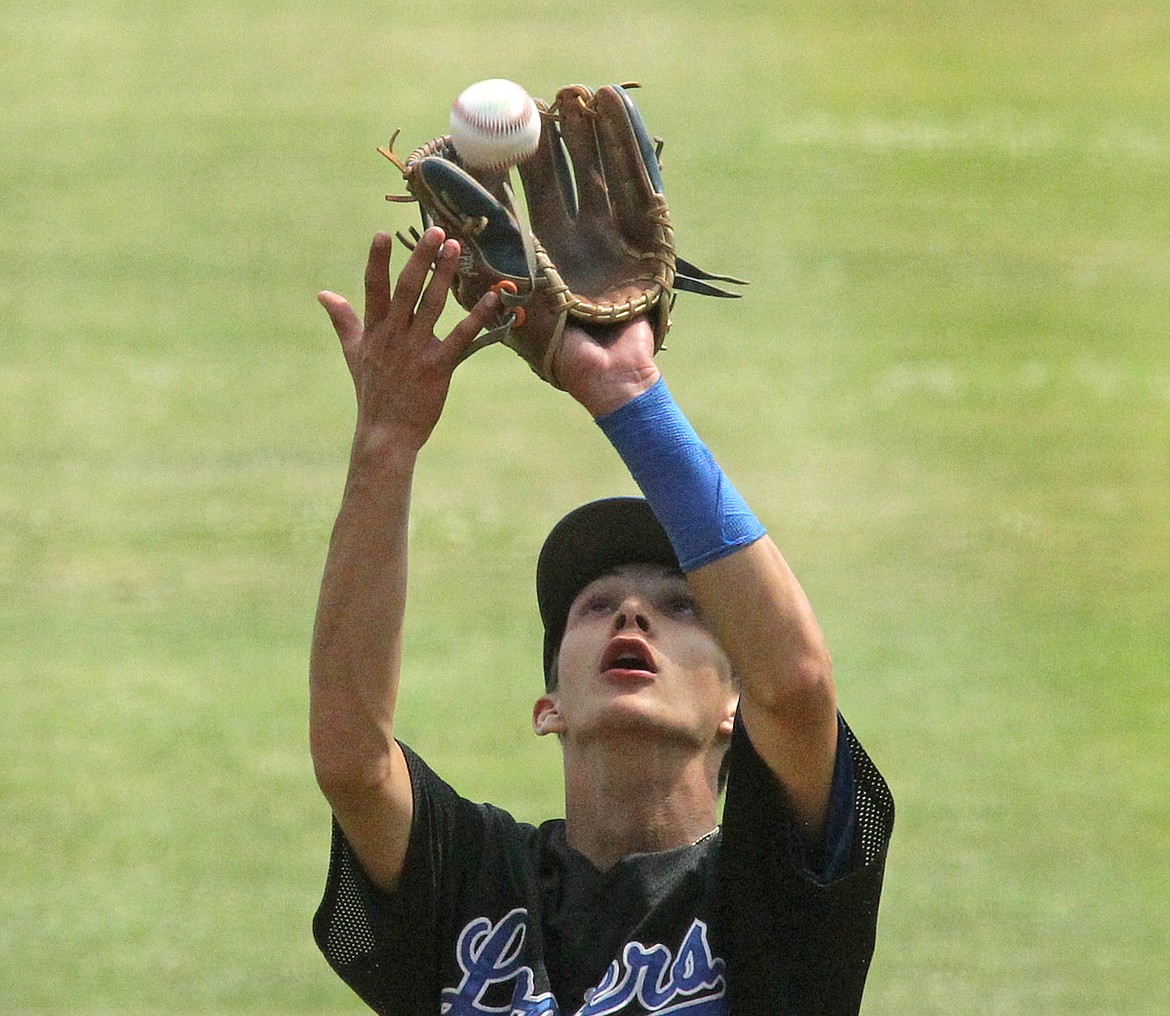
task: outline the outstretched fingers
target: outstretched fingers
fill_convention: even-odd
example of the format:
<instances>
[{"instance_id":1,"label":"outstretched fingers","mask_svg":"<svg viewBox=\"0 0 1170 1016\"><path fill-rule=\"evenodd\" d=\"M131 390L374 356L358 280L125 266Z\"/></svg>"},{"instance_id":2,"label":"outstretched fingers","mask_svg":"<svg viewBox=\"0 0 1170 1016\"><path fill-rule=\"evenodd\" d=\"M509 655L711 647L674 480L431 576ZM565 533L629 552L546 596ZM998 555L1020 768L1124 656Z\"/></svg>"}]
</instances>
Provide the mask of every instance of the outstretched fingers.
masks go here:
<instances>
[{"instance_id":1,"label":"outstretched fingers","mask_svg":"<svg viewBox=\"0 0 1170 1016\"><path fill-rule=\"evenodd\" d=\"M389 274L389 269L393 240L391 234L380 232L372 240L364 276L365 294L365 325L367 329L387 316L391 305Z\"/></svg>"},{"instance_id":2,"label":"outstretched fingers","mask_svg":"<svg viewBox=\"0 0 1170 1016\"><path fill-rule=\"evenodd\" d=\"M398 277L388 309L387 320L393 331L404 331L411 325L418 302L430 271L446 238L443 230L437 227L430 227L420 238Z\"/></svg>"},{"instance_id":3,"label":"outstretched fingers","mask_svg":"<svg viewBox=\"0 0 1170 1016\"><path fill-rule=\"evenodd\" d=\"M442 355L452 371L467 354L477 336L483 329L491 324L500 307L500 298L497 292L489 290L481 298L468 314L452 330L442 344Z\"/></svg>"},{"instance_id":4,"label":"outstretched fingers","mask_svg":"<svg viewBox=\"0 0 1170 1016\"><path fill-rule=\"evenodd\" d=\"M433 343L439 348L437 361L451 371L462 360L480 332L491 323L501 304L498 295L489 291L440 343L433 332L444 310L458 268L460 247L457 240L447 238L442 228L432 227L422 235L392 286L389 273L392 235L379 232L372 241L365 274L365 324L343 297L331 292L321 292L317 298L328 313L340 341L352 374L356 371L364 343L367 355L377 359L394 347L418 356Z\"/></svg>"},{"instance_id":5,"label":"outstretched fingers","mask_svg":"<svg viewBox=\"0 0 1170 1016\"><path fill-rule=\"evenodd\" d=\"M461 246L457 241L449 239L443 241L434 260L434 271L418 303L414 318L414 329L423 335L430 335L443 311L455 276Z\"/></svg>"},{"instance_id":6,"label":"outstretched fingers","mask_svg":"<svg viewBox=\"0 0 1170 1016\"><path fill-rule=\"evenodd\" d=\"M394 294L394 303L417 300L412 319L405 334L409 343L417 349L434 340L434 329L446 305L458 267L460 248L458 241L445 238L441 230L435 229L427 234L428 246L420 252L417 246L409 264L404 267ZM463 358L479 333L491 323L500 305L498 293L488 291L440 344L440 358L445 367L452 371ZM429 267L434 269L420 296L418 291ZM430 254L431 262L425 261Z\"/></svg>"}]
</instances>

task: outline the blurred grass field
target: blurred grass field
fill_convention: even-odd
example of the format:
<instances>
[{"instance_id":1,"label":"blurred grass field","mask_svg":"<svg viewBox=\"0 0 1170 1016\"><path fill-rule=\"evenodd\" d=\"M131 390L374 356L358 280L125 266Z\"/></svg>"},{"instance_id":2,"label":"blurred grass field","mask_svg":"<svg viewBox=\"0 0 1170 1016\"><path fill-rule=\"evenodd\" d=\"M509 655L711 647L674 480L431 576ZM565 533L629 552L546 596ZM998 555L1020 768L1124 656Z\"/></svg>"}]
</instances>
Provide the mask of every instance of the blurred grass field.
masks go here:
<instances>
[{"instance_id":1,"label":"blurred grass field","mask_svg":"<svg viewBox=\"0 0 1170 1016\"><path fill-rule=\"evenodd\" d=\"M0 803L0 1012L28 1014L355 1014L365 1011L319 960L308 931L328 859L328 812L314 785L306 747L306 658L317 581L342 484L352 417L349 380L314 292L327 287L356 297L371 232L412 224L413 212L381 201L398 183L373 149L401 126L406 149L442 130L450 97L479 77L511 76L545 97L566 81L642 80L639 104L665 147L665 176L682 252L705 267L751 278L749 297L731 306L680 297L664 368L680 401L800 573L831 640L843 710L891 782L900 808L865 1012L872 1016L1162 1014L1170 923L1170 776L1164 755L1170 727L1170 200L1170 8L1159 2L649 3L581 9L549 2L478 4L72 4L15 0L0 23ZM530 589L535 552L548 525L579 500L633 489L589 421L503 349L467 363L419 472L414 524L413 599L401 732L462 790L538 820L561 807L557 748L531 736L527 716L539 682L538 627Z\"/></svg>"}]
</instances>

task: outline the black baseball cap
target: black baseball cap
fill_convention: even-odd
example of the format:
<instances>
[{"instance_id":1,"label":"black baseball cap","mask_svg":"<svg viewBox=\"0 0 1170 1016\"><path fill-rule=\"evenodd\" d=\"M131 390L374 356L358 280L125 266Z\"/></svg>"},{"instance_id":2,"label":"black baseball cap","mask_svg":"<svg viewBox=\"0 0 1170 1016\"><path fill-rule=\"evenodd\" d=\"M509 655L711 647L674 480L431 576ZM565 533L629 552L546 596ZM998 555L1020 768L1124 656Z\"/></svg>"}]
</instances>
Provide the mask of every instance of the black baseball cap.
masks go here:
<instances>
[{"instance_id":1,"label":"black baseball cap","mask_svg":"<svg viewBox=\"0 0 1170 1016\"><path fill-rule=\"evenodd\" d=\"M570 512L555 525L546 539L539 555L536 572L536 594L544 631L544 668L546 687L549 680L549 673L563 637L570 608L580 591L591 582L626 564L657 564L682 574L677 557L664 530L646 500L635 497L614 497L590 502Z\"/></svg>"}]
</instances>

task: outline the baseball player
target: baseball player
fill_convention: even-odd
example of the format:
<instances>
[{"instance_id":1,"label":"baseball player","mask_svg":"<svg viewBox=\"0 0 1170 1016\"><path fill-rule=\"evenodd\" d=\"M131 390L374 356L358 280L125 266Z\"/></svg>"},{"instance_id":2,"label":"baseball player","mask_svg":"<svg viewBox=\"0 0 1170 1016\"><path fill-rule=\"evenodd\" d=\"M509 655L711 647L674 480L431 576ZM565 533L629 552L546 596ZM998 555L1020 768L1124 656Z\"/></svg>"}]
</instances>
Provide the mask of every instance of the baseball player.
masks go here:
<instances>
[{"instance_id":1,"label":"baseball player","mask_svg":"<svg viewBox=\"0 0 1170 1016\"><path fill-rule=\"evenodd\" d=\"M811 607L781 553L687 422L659 374L652 328L644 316L593 334L569 322L556 358L557 383L595 419L645 496L596 501L567 514L551 531L537 561L537 600L544 627L544 678L532 714L536 734L557 736L564 752L565 816L534 828L495 806L469 802L394 737L405 611L408 510L417 455L440 418L453 371L479 332L500 314L499 296L487 293L442 341L433 332L456 271L459 243L434 226L424 233L390 288L390 236L375 237L366 269L364 322L337 294L321 294L355 383L358 413L346 487L325 565L311 657L311 747L318 781L333 811L333 845L325 895L314 921L315 940L334 969L376 1012L388 1014L768 1014L856 1014L872 953L893 802L882 778L838 712L829 655Z\"/></svg>"}]
</instances>

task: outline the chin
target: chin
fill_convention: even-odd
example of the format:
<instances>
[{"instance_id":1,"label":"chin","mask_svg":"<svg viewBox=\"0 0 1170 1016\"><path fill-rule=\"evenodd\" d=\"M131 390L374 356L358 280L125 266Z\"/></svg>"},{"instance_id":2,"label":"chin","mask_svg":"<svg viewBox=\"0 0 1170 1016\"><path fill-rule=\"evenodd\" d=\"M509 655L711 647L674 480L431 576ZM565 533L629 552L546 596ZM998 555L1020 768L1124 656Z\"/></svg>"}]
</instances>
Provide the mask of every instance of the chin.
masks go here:
<instances>
[{"instance_id":1,"label":"chin","mask_svg":"<svg viewBox=\"0 0 1170 1016\"><path fill-rule=\"evenodd\" d=\"M687 737L689 730L687 724L666 709L662 703L650 700L648 696L640 696L632 692L613 696L592 715L585 726L592 734L603 736L608 733L622 735L635 734L650 739L666 736L673 740Z\"/></svg>"}]
</instances>

